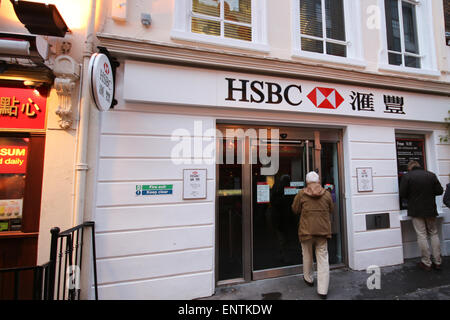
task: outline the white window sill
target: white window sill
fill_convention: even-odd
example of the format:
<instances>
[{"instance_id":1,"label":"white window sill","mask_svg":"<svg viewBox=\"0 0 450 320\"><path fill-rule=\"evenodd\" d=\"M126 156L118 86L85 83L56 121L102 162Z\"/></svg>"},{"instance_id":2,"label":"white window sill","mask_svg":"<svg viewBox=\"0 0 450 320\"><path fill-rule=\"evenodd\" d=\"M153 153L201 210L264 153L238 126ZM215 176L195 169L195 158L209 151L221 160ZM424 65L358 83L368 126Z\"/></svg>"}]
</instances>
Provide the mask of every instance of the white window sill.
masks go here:
<instances>
[{"instance_id":1,"label":"white window sill","mask_svg":"<svg viewBox=\"0 0 450 320\"><path fill-rule=\"evenodd\" d=\"M228 47L244 50L255 51L265 53L269 53L270 49L269 45L265 44L261 44L244 41L235 39L223 38L212 36L181 31L173 30L171 33L171 39L177 40L181 40L216 45Z\"/></svg>"},{"instance_id":2,"label":"white window sill","mask_svg":"<svg viewBox=\"0 0 450 320\"><path fill-rule=\"evenodd\" d=\"M419 75L432 76L439 77L441 74L438 70L424 69L413 68L409 67L405 67L393 65L385 64L379 64L378 68L380 72L381 71L386 71L400 73L400 74Z\"/></svg>"},{"instance_id":3,"label":"white window sill","mask_svg":"<svg viewBox=\"0 0 450 320\"><path fill-rule=\"evenodd\" d=\"M362 68L366 68L367 64L365 61L353 58L335 56L331 55L308 52L295 49L292 54L292 57L297 58L301 58L316 62L321 62L339 64L347 66Z\"/></svg>"}]
</instances>

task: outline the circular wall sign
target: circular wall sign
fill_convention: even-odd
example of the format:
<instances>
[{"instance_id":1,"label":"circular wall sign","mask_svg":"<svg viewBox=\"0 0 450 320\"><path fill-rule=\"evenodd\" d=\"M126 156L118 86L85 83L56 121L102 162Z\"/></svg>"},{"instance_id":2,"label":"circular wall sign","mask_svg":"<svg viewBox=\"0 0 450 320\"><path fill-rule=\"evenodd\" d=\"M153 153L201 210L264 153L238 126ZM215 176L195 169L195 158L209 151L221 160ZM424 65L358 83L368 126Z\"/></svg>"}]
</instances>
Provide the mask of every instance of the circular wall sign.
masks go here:
<instances>
[{"instance_id":1,"label":"circular wall sign","mask_svg":"<svg viewBox=\"0 0 450 320\"><path fill-rule=\"evenodd\" d=\"M112 105L114 96L114 81L111 63L109 59L105 54L100 53L96 53L92 55L90 60L89 69L90 89L92 97L97 107L101 111L105 111L110 109Z\"/></svg>"}]
</instances>

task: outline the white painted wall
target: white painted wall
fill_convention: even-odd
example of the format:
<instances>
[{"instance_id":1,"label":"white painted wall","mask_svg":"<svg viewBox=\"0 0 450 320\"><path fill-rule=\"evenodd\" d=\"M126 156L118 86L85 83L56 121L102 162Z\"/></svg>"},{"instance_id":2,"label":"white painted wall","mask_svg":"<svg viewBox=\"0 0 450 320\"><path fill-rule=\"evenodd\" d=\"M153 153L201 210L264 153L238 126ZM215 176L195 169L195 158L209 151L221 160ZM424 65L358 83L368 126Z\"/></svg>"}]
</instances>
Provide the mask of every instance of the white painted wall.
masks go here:
<instances>
[{"instance_id":1,"label":"white painted wall","mask_svg":"<svg viewBox=\"0 0 450 320\"><path fill-rule=\"evenodd\" d=\"M177 6L185 6L190 1L184 0L127 0L126 21L114 20L111 16L111 2L105 2L103 11L105 16L100 29L101 33L116 35L121 37L145 41L150 41L231 52L243 52L258 56L311 63L333 67L339 67L350 68L368 72L398 74L426 79L427 76L411 70L407 72L399 72L379 69L380 62L385 63L387 61L380 61L380 53L385 45L385 39L384 12L379 0L368 0L348 1L348 7L352 9L351 18L346 21L347 33L356 33L354 38L350 37L353 42L353 47L358 46L358 50L361 54L362 64L352 64L352 60L342 63L337 62L333 57L329 57L313 59L293 54L296 49L293 39L293 35L298 32L293 14L298 1L257 0L265 3L264 9L257 13L265 15L266 19L264 23L266 31L262 37L267 39L267 45L264 46L264 50L256 50L250 44L246 50L245 46L237 47L222 45L212 42L188 41L170 36L181 19L186 20L187 13L180 13L177 17L175 13ZM448 70L448 48L445 49L442 1L432 0L422 0L427 1L429 10L424 14L425 22L422 21L420 33L424 39L428 39L426 47L435 45L437 50L426 55L432 57L438 70ZM140 13L150 13L152 17L152 25L146 29L140 22ZM448 72L442 75L438 72L434 72L434 78L445 81L449 79ZM428 13L433 17L433 26L428 28Z\"/></svg>"},{"instance_id":2,"label":"white painted wall","mask_svg":"<svg viewBox=\"0 0 450 320\"><path fill-rule=\"evenodd\" d=\"M398 191L395 140L395 130L391 127L373 127L354 125L347 126L344 145L347 145L346 170L345 174L349 190L347 190L347 204L351 203L351 208L347 207L347 218L349 222L348 237L351 244L349 248L349 255L350 267L357 270L363 270L372 265L385 266L403 263L402 241L399 217ZM360 193L357 189L356 172L357 167L371 167L373 171L373 192ZM390 229L368 231L366 229L366 214L390 213Z\"/></svg>"},{"instance_id":3,"label":"white painted wall","mask_svg":"<svg viewBox=\"0 0 450 320\"><path fill-rule=\"evenodd\" d=\"M187 129L193 136L195 124L202 124L202 132L215 127L214 118L207 118L159 114L147 112L110 111L102 114L99 167L97 182L97 195L95 216L97 236L97 248L99 284L99 296L103 299L189 299L213 295L214 289L215 188L215 165L209 164L175 165L171 159L171 150L178 142L170 140L175 129ZM190 201L183 200L183 168L206 168L208 172L207 177L207 199ZM137 184L173 184L173 195L137 197L135 193Z\"/></svg>"}]
</instances>

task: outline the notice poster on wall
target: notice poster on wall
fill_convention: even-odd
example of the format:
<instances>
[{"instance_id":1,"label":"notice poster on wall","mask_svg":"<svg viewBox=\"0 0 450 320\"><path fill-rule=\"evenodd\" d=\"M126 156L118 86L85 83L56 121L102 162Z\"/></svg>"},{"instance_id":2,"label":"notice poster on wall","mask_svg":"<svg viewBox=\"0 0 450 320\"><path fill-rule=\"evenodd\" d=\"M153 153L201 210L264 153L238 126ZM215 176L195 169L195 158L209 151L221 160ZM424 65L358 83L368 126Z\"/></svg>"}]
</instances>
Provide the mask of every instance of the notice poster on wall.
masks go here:
<instances>
[{"instance_id":1,"label":"notice poster on wall","mask_svg":"<svg viewBox=\"0 0 450 320\"><path fill-rule=\"evenodd\" d=\"M260 204L265 204L270 203L270 185L266 182L258 182L257 185L257 203Z\"/></svg>"},{"instance_id":2,"label":"notice poster on wall","mask_svg":"<svg viewBox=\"0 0 450 320\"><path fill-rule=\"evenodd\" d=\"M415 139L397 138L396 141L397 159L398 171L400 175L407 173L408 169L407 167L409 162L413 160L418 162L422 167L426 169L425 159L424 144L425 143L424 139Z\"/></svg>"},{"instance_id":3,"label":"notice poster on wall","mask_svg":"<svg viewBox=\"0 0 450 320\"><path fill-rule=\"evenodd\" d=\"M425 144L425 139L417 138L397 138L396 141L397 161L398 177L398 182L400 186L402 177L408 172L408 163L413 160L418 162L422 167L422 168L426 169ZM400 205L401 210L407 209L407 203L406 199L399 197Z\"/></svg>"},{"instance_id":4,"label":"notice poster on wall","mask_svg":"<svg viewBox=\"0 0 450 320\"><path fill-rule=\"evenodd\" d=\"M357 168L357 182L358 192L369 192L373 191L373 181L372 168Z\"/></svg>"},{"instance_id":5,"label":"notice poster on wall","mask_svg":"<svg viewBox=\"0 0 450 320\"><path fill-rule=\"evenodd\" d=\"M183 199L187 200L196 199L203 199L207 198L207 169L184 169L183 192Z\"/></svg>"}]
</instances>

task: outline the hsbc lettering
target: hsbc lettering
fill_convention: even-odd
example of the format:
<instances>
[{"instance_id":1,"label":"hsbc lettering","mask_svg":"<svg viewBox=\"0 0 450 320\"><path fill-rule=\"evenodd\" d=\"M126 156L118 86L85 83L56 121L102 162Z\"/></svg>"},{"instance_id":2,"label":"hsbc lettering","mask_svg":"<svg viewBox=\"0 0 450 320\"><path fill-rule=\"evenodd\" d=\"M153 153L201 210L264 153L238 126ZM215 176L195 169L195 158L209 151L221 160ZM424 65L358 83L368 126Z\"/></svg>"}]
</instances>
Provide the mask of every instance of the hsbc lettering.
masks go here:
<instances>
[{"instance_id":1,"label":"hsbc lettering","mask_svg":"<svg viewBox=\"0 0 450 320\"><path fill-rule=\"evenodd\" d=\"M240 79L226 78L228 85L228 94L227 101L235 101L255 103L280 104L284 101L293 106L299 106L303 101L297 97L302 93L302 89L300 85L289 85L284 88L279 84L271 82L245 80Z\"/></svg>"}]
</instances>

